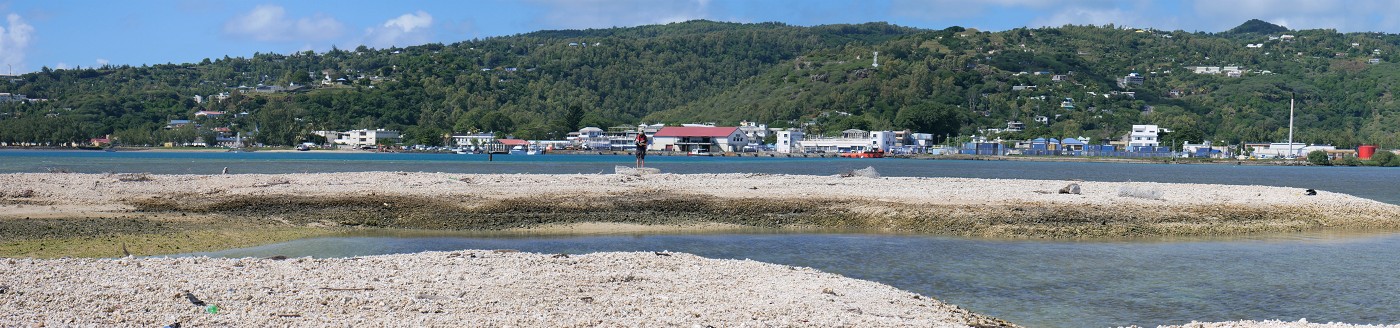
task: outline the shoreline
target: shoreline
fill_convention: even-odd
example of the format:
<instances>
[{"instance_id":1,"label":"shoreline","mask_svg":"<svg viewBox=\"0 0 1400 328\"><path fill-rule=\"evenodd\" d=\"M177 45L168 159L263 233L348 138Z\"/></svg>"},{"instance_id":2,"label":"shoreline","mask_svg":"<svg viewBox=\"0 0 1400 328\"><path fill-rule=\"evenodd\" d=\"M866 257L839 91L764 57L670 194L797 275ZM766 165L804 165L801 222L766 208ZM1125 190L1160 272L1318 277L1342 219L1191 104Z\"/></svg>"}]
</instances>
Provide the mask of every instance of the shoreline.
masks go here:
<instances>
[{"instance_id":1,"label":"shoreline","mask_svg":"<svg viewBox=\"0 0 1400 328\"><path fill-rule=\"evenodd\" d=\"M1272 166L1314 166L1304 160L1289 161L1279 159L1267 160L1208 159L1167 157L1145 158L1088 157L1076 156L1028 156L1016 155L1004 156L952 154L948 155L901 154L886 156L890 158L925 160L1015 161L1044 162L1074 162L1097 163L1223 165ZM788 154L772 152L745 152L743 153L715 153L712 157L757 157L780 158L840 158L837 154L818 153L804 154ZM229 149L192 147L182 148L140 147L125 148L118 147L118 151L142 152L227 152ZM331 149L314 149L306 152L355 154L360 153L412 153L454 155L449 152L394 151L379 152L371 150ZM633 156L629 151L569 150L553 150L547 155L596 155ZM0 147L0 150L96 151L102 150L95 150L59 147ZM290 153L301 153L292 148L278 149L257 149L253 152ZM683 152L672 152L650 151L653 156L688 156Z\"/></svg>"},{"instance_id":2,"label":"shoreline","mask_svg":"<svg viewBox=\"0 0 1400 328\"><path fill-rule=\"evenodd\" d=\"M40 173L0 174L0 256L64 257L169 254L248 246L369 229L598 234L723 232L756 229L775 231L859 231L873 233L922 234L1001 239L1098 240L1145 238L1182 238L1329 231L1400 232L1400 206L1324 191L1311 197L1294 188L1226 185L954 178L884 178L750 174L566 174L562 175L353 172L347 173L199 175ZM1058 194L1057 190L1071 183L1081 186L1081 194Z\"/></svg>"}]
</instances>

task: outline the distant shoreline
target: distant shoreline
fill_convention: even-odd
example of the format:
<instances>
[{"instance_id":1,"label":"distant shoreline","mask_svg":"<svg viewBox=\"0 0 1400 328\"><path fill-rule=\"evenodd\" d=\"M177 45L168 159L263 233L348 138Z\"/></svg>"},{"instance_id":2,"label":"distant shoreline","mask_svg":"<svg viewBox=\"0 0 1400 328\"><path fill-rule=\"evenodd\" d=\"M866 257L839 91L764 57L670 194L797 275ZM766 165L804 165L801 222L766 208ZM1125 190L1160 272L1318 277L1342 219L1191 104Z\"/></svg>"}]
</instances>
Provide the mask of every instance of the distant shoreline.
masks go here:
<instances>
[{"instance_id":1,"label":"distant shoreline","mask_svg":"<svg viewBox=\"0 0 1400 328\"><path fill-rule=\"evenodd\" d=\"M1222 165L1283 166L1314 166L1301 159L1291 161L1282 159L1254 160L1160 157L1145 158L1088 157L1078 156L1023 156L1019 155L1005 156L949 154L945 155L910 154L889 154L889 158L928 160L1014 161L1041 162L1076 162L1142 164L1199 164ZM829 153L726 152L725 152L709 155L713 157L809 158L840 158L839 154ZM306 152L288 148L252 149L251 152L292 153L345 153L349 154L372 153L415 153L452 155L446 152L386 151L339 149L313 149ZM119 147L116 151L151 152L168 152L172 153L191 152L229 152L231 149L190 147L180 148L142 147ZM599 155L632 156L632 151L590 150L553 150L544 155ZM95 149L82 149L62 147L14 147L0 147L3 150L100 151ZM654 156L689 156L684 152L670 152L653 150L648 153ZM542 156L540 155L501 155L506 156ZM852 159L856 160L881 160L879 159Z\"/></svg>"}]
</instances>

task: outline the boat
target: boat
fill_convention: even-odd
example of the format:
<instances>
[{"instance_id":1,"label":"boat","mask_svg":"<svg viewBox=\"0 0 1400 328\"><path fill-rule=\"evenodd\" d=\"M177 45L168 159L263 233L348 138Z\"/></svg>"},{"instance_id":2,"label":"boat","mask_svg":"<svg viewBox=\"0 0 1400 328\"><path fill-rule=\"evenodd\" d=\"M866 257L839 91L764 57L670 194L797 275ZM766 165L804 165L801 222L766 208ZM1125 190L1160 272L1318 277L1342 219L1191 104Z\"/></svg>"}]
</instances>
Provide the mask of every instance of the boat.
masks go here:
<instances>
[{"instance_id":1,"label":"boat","mask_svg":"<svg viewBox=\"0 0 1400 328\"><path fill-rule=\"evenodd\" d=\"M879 149L875 149L873 150L867 150L856 152L851 152L843 153L839 156L847 158L884 158L885 152Z\"/></svg>"},{"instance_id":2,"label":"boat","mask_svg":"<svg viewBox=\"0 0 1400 328\"><path fill-rule=\"evenodd\" d=\"M711 154L707 149L699 148L694 148L687 153L687 156L711 156Z\"/></svg>"},{"instance_id":3,"label":"boat","mask_svg":"<svg viewBox=\"0 0 1400 328\"><path fill-rule=\"evenodd\" d=\"M307 145L303 144L299 145L296 148L297 151L309 151L310 149L311 148Z\"/></svg>"},{"instance_id":4,"label":"boat","mask_svg":"<svg viewBox=\"0 0 1400 328\"><path fill-rule=\"evenodd\" d=\"M459 154L474 154L475 152L465 147L462 148L454 149L454 153Z\"/></svg>"}]
</instances>

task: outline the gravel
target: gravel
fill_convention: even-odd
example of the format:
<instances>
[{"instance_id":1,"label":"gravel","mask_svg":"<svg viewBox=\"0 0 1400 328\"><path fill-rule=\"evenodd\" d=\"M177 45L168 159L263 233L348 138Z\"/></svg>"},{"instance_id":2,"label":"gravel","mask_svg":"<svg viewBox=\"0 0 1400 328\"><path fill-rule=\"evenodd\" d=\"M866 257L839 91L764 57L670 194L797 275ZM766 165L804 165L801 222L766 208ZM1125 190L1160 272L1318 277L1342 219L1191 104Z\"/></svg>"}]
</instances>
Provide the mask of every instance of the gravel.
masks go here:
<instances>
[{"instance_id":1,"label":"gravel","mask_svg":"<svg viewBox=\"0 0 1400 328\"><path fill-rule=\"evenodd\" d=\"M127 326L158 327L175 323L190 327L219 326L648 326L835 326L868 327L916 326L926 327L1009 326L1004 322L889 286L804 268L741 260L708 259L684 253L598 253L574 255L524 253L505 250L470 250L334 259L121 258L117 259L2 259L0 265L0 326Z\"/></svg>"}]
</instances>

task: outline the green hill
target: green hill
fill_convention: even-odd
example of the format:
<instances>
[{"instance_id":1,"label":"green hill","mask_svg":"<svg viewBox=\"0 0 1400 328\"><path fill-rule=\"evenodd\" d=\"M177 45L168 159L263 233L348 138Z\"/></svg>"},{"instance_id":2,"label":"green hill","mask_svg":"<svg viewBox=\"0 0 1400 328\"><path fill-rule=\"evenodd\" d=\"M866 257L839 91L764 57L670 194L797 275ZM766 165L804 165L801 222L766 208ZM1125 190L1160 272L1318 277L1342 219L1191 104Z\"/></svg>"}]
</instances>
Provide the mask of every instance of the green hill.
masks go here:
<instances>
[{"instance_id":1,"label":"green hill","mask_svg":"<svg viewBox=\"0 0 1400 328\"><path fill-rule=\"evenodd\" d=\"M1286 27L1270 23L1257 19L1252 19L1226 32L1228 34L1255 34L1264 35L1282 33L1290 31Z\"/></svg>"},{"instance_id":2,"label":"green hill","mask_svg":"<svg viewBox=\"0 0 1400 328\"><path fill-rule=\"evenodd\" d=\"M0 142L64 143L113 134L125 144L152 144L208 138L213 127L226 127L269 144L291 144L306 139L311 131L378 127L403 130L413 143L436 143L443 134L486 130L526 138L558 138L581 127L627 124L759 121L780 127L801 125L816 133L838 132L844 128L912 129L944 136L981 134L980 129L1004 127L1009 119L1027 122L1027 131L1002 137L1023 138L1042 136L1108 138L1123 135L1132 124L1158 124L1175 130L1195 130L1215 141L1278 141L1286 137L1289 94L1298 95L1297 140L1348 147L1365 142L1400 148L1400 111L1389 86L1400 74L1400 66L1393 64L1400 35L1309 30L1293 31L1289 39L1270 39L1273 28L1250 21L1230 32L1215 34L1085 25L987 32L955 27L939 30L914 29L881 23L803 27L772 23L746 24L696 21L626 28L550 31L407 48L335 50L324 53L256 54L250 58L209 58L200 63L43 70L0 83L0 90L46 101L0 103ZM199 110L224 111L232 114L199 121L201 128L164 129L170 119L192 119ZM291 92L240 92L238 87L287 86L290 82L304 88ZM1144 77L1141 83L1118 83L1132 72ZM1213 74L1229 67L1240 67L1241 75ZM218 102L206 98L226 91L230 97ZM344 85L320 85L326 76ZM1061 107L1071 97L1073 109Z\"/></svg>"}]
</instances>

